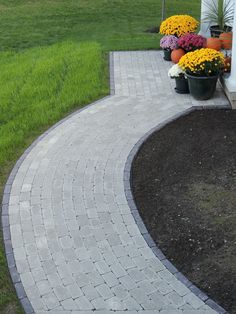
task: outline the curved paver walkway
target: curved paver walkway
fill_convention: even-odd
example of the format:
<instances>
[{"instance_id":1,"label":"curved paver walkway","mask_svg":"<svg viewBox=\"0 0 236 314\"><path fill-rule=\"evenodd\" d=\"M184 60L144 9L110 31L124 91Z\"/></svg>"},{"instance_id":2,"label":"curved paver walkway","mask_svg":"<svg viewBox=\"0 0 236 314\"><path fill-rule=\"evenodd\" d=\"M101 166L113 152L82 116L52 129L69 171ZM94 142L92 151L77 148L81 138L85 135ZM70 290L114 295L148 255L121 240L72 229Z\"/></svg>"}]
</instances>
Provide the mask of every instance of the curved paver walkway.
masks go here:
<instances>
[{"instance_id":1,"label":"curved paver walkway","mask_svg":"<svg viewBox=\"0 0 236 314\"><path fill-rule=\"evenodd\" d=\"M191 107L200 104L187 95L178 95L173 90L174 82L167 78L167 70L169 63L163 61L161 53L156 51L148 52L116 52L112 54L114 71L110 80L114 79L115 95L106 98L79 112L74 114L51 130L34 145L20 165L18 171L14 170L6 187L3 210L4 232L9 263L19 296L28 312L32 312L28 299L36 313L91 313L94 309L99 313L110 313L114 311L124 311L128 314L143 313L149 314L154 313L171 314L186 313L216 313L196 296L170 272L154 254L143 238L133 218L125 196L123 177L127 157L134 146L143 135L158 124ZM199 105L229 105L222 92L218 91L214 99ZM7 210L9 210L10 236L7 232ZM23 284L27 297L25 298L19 279ZM14 259L11 251L11 242L13 249ZM17 271L14 266L15 257ZM17 270L20 275L18 279Z\"/></svg>"}]
</instances>

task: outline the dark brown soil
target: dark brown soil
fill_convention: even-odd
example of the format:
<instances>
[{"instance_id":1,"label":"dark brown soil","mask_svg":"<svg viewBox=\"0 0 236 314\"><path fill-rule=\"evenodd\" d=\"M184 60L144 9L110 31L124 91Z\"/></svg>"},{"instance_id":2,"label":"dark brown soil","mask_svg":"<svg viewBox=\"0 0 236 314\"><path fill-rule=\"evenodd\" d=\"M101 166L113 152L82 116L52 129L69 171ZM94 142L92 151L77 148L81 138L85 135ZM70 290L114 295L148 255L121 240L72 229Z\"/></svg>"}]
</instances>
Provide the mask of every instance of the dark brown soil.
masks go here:
<instances>
[{"instance_id":1,"label":"dark brown soil","mask_svg":"<svg viewBox=\"0 0 236 314\"><path fill-rule=\"evenodd\" d=\"M218 303L231 313L236 313L236 110L206 110L202 111L196 111L171 123L159 131L152 134L140 150L133 163L131 176L132 188L135 201L146 226L154 240L164 253L180 271Z\"/></svg>"}]
</instances>

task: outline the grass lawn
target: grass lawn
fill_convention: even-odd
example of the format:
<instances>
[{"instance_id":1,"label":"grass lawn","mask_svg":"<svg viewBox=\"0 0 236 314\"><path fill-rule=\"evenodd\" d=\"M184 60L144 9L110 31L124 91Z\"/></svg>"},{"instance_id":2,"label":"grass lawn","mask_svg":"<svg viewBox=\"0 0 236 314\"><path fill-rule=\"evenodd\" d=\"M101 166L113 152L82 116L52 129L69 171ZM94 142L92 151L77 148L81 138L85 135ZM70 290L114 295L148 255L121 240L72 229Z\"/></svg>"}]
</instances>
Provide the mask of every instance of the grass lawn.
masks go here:
<instances>
[{"instance_id":1,"label":"grass lawn","mask_svg":"<svg viewBox=\"0 0 236 314\"><path fill-rule=\"evenodd\" d=\"M161 0L0 0L0 11L1 15L0 24L0 49L4 50L9 48L18 49L26 48L39 45L46 45L67 39L72 39L78 41L85 41L89 40L98 41L105 50L117 50L145 49L156 48L159 46L158 35L148 34L143 32L148 28L159 24L160 20ZM167 14L170 15L177 13L191 14L196 17L199 17L200 7L200 0L188 1L190 0L167 0Z\"/></svg>"},{"instance_id":2,"label":"grass lawn","mask_svg":"<svg viewBox=\"0 0 236 314\"><path fill-rule=\"evenodd\" d=\"M107 94L109 90L108 81L107 51L114 50L154 49L159 47L159 35L146 33L146 29L158 25L160 21L161 0L0 0L0 93L0 200L5 181L12 167L25 148L41 133L54 123L73 110ZM18 303L8 275L3 246L1 240L0 251L0 313L21 313L21 309ZM167 16L177 13L188 13L198 18L200 10L200 0L190 2L187 0L167 0Z\"/></svg>"}]
</instances>

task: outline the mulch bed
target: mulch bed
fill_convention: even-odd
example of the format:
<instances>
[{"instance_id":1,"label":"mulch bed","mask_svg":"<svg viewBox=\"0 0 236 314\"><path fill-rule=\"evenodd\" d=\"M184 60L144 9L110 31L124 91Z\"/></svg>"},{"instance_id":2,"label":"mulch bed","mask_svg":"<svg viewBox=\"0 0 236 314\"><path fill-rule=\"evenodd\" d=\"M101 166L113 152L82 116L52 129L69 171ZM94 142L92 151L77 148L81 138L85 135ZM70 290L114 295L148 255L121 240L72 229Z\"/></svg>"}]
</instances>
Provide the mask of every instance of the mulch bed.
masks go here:
<instances>
[{"instance_id":1,"label":"mulch bed","mask_svg":"<svg viewBox=\"0 0 236 314\"><path fill-rule=\"evenodd\" d=\"M195 111L173 122L162 129L152 134L143 145L133 162L131 174L131 182L134 199L148 230L156 243L171 262L184 274L210 297L231 313L236 313L236 110L205 110L201 111Z\"/></svg>"}]
</instances>

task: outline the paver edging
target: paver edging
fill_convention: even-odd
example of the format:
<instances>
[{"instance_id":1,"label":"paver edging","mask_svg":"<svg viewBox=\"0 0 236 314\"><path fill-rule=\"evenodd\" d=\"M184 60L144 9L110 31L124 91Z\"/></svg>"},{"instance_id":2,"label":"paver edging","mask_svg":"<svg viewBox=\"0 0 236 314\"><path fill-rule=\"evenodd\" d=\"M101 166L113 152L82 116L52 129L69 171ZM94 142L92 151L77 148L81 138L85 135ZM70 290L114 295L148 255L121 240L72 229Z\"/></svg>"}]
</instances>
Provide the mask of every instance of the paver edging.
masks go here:
<instances>
[{"instance_id":1,"label":"paver edging","mask_svg":"<svg viewBox=\"0 0 236 314\"><path fill-rule=\"evenodd\" d=\"M109 80L110 94L87 105L80 109L73 112L55 124L46 131L41 135L28 147L17 161L10 174L5 185L3 194L2 203L2 208L1 217L3 237L5 252L6 260L7 258L8 269L10 273L12 281L16 291L17 296L26 314L35 314L34 310L27 296L19 274L16 267L16 262L14 256L12 244L11 239L9 219L9 204L10 196L12 185L19 169L21 165L33 148L53 130L60 125L75 115L93 106L98 103L102 102L106 99L111 98L115 93L114 72L114 68L113 64L114 56L113 52L109 52Z\"/></svg>"},{"instance_id":2,"label":"paver edging","mask_svg":"<svg viewBox=\"0 0 236 314\"><path fill-rule=\"evenodd\" d=\"M140 215L135 203L132 192L131 187L131 171L132 163L134 159L151 134L160 130L167 125L181 117L187 115L192 112L196 110L213 109L231 109L231 105L227 106L223 105L221 106L193 106L182 112L166 120L150 130L138 141L130 152L125 165L123 180L124 182L124 188L127 201L134 219L141 233L149 247L150 247L155 255L172 274L182 283L194 294L199 298L207 305L220 314L227 314L228 312L214 301L211 299L202 291L180 272L178 270L165 256L155 243L148 231Z\"/></svg>"}]
</instances>

